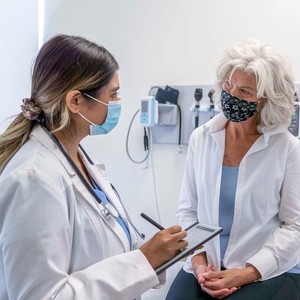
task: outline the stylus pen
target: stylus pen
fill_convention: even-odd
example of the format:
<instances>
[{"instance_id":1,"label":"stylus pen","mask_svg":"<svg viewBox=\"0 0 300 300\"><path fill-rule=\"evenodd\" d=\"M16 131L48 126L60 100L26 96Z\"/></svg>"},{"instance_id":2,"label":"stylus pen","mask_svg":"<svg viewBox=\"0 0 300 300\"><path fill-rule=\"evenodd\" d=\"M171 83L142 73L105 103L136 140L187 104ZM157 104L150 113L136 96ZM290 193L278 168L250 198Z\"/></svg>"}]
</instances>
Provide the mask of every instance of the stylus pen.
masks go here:
<instances>
[{"instance_id":1,"label":"stylus pen","mask_svg":"<svg viewBox=\"0 0 300 300\"><path fill-rule=\"evenodd\" d=\"M145 214L143 213L141 213L141 217L142 217L156 227L161 230L165 229L165 228L156 222L151 218Z\"/></svg>"}]
</instances>

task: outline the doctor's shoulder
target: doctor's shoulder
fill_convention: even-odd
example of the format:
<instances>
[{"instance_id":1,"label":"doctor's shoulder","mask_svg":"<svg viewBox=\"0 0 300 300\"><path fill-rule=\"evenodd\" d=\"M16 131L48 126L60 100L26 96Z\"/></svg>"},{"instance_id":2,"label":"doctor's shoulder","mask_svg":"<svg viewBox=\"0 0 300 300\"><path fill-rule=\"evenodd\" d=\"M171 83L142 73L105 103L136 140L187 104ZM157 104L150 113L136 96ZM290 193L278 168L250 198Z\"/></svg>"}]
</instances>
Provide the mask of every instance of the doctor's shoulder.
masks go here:
<instances>
[{"instance_id":1,"label":"doctor's shoulder","mask_svg":"<svg viewBox=\"0 0 300 300\"><path fill-rule=\"evenodd\" d=\"M13 181L20 181L22 184L22 179L30 176L31 178L36 177L34 181L43 184L48 184L54 186L63 184L65 186L71 184L70 176L66 176L66 171L63 164L54 153L53 153L37 140L33 139L29 139L15 154L7 164L0 176L0 183L5 180L7 184L17 184Z\"/></svg>"}]
</instances>

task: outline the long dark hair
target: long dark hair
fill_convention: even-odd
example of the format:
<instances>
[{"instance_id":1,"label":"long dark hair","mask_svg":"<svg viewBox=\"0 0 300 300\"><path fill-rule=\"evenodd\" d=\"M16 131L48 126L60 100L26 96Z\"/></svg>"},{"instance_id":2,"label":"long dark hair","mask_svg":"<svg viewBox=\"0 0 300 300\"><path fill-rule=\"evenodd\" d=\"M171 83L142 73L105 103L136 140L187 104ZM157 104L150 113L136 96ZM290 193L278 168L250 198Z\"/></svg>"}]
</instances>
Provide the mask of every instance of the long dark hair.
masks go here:
<instances>
[{"instance_id":1,"label":"long dark hair","mask_svg":"<svg viewBox=\"0 0 300 300\"><path fill-rule=\"evenodd\" d=\"M36 58L32 74L32 82L30 99L34 104L41 109L46 126L56 131L67 128L71 122L71 117L64 100L67 93L71 90L78 90L83 91L95 97L100 92L102 88L108 84L119 67L117 61L110 52L103 47L80 36L60 35L56 35L47 41L40 50ZM0 174L11 158L28 139L35 121L26 119L21 112L16 117L4 133L0 135Z\"/></svg>"}]
</instances>

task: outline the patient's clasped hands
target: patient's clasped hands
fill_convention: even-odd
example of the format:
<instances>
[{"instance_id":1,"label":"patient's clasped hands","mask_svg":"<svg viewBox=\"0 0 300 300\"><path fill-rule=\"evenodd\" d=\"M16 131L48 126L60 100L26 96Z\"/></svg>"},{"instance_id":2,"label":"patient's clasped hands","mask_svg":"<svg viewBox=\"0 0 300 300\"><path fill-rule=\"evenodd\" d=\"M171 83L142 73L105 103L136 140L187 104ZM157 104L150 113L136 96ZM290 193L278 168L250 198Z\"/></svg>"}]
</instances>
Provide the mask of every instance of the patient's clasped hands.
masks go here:
<instances>
[{"instance_id":1,"label":"patient's clasped hands","mask_svg":"<svg viewBox=\"0 0 300 300\"><path fill-rule=\"evenodd\" d=\"M256 281L260 278L260 274L253 265L248 265L244 268L238 269L231 269L219 271L215 271L215 269L212 265L208 264L200 264L195 266L194 267L195 274L202 289L204 291L213 297L218 299L222 299L232 294L237 290L243 285Z\"/></svg>"}]
</instances>

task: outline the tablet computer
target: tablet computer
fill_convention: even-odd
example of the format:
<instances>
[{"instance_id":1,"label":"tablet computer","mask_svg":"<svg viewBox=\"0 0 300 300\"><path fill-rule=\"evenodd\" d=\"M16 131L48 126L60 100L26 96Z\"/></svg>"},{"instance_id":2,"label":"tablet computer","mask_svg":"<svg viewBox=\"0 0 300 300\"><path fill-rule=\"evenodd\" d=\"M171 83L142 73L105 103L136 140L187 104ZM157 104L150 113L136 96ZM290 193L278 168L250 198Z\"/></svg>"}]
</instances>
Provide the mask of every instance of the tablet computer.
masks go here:
<instances>
[{"instance_id":1,"label":"tablet computer","mask_svg":"<svg viewBox=\"0 0 300 300\"><path fill-rule=\"evenodd\" d=\"M188 231L187 232L187 237L185 238L188 242L188 246L185 248L181 249L181 250L175 257L161 265L161 266L155 269L156 273L158 274L162 272L175 263L188 255L206 242L213 238L223 230L222 227L204 224L198 222L184 230Z\"/></svg>"}]
</instances>

